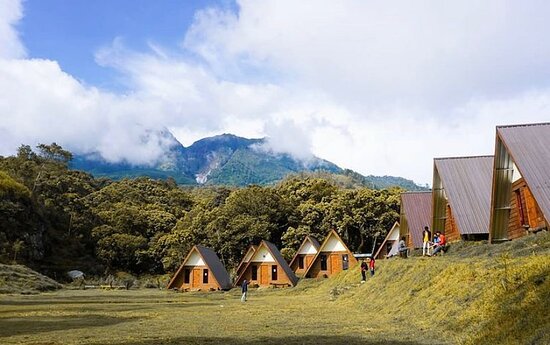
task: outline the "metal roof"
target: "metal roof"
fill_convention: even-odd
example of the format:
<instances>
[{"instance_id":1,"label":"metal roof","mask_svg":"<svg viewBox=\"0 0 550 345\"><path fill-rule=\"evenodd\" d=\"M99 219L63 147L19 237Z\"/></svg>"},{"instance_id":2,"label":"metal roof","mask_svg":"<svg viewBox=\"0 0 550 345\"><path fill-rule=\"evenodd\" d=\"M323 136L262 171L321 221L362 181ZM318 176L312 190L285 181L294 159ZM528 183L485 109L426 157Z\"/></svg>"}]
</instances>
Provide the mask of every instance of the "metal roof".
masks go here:
<instances>
[{"instance_id":1,"label":"metal roof","mask_svg":"<svg viewBox=\"0 0 550 345\"><path fill-rule=\"evenodd\" d=\"M439 175L448 203L449 203L460 234L488 234L489 230L492 184L493 160L493 156L476 156L470 157L438 158L434 159L434 172Z\"/></svg>"},{"instance_id":2,"label":"metal roof","mask_svg":"<svg viewBox=\"0 0 550 345\"><path fill-rule=\"evenodd\" d=\"M531 124L504 126L497 126L497 134L508 151L522 176L525 180L543 214L548 223L550 220L550 123L539 123L537 124Z\"/></svg>"},{"instance_id":3,"label":"metal roof","mask_svg":"<svg viewBox=\"0 0 550 345\"><path fill-rule=\"evenodd\" d=\"M232 287L231 280L228 273L223 265L214 251L208 248L198 245L195 246L195 247L199 253L214 276L216 280L222 289L229 289Z\"/></svg>"},{"instance_id":4,"label":"metal roof","mask_svg":"<svg viewBox=\"0 0 550 345\"><path fill-rule=\"evenodd\" d=\"M423 192L409 192L401 193L401 203L402 213L406 218L406 220L401 219L400 222L401 226L406 225L414 247L417 248L422 247L422 232L425 226L429 226L431 224L432 204L432 191L425 191Z\"/></svg>"}]
</instances>

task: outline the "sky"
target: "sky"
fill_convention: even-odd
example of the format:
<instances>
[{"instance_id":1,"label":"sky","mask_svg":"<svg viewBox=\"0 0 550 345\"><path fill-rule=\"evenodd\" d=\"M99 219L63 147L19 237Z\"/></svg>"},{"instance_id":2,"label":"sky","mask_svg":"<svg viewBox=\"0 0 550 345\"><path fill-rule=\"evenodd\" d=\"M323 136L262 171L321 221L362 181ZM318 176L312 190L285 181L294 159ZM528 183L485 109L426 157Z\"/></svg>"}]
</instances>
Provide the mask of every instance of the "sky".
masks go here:
<instances>
[{"instance_id":1,"label":"sky","mask_svg":"<svg viewBox=\"0 0 550 345\"><path fill-rule=\"evenodd\" d=\"M0 155L13 154L20 145L56 142L76 153L98 152L109 161L125 160L137 164L152 164L161 158L170 142L149 133L167 128L186 146L205 136L229 133L251 138L267 136L273 152L287 152L302 160L315 155L364 174L404 176L424 185L432 182L433 158L493 154L496 125L550 122L550 2L489 0L429 1L317 0L213 1L75 0L0 0Z\"/></svg>"}]
</instances>

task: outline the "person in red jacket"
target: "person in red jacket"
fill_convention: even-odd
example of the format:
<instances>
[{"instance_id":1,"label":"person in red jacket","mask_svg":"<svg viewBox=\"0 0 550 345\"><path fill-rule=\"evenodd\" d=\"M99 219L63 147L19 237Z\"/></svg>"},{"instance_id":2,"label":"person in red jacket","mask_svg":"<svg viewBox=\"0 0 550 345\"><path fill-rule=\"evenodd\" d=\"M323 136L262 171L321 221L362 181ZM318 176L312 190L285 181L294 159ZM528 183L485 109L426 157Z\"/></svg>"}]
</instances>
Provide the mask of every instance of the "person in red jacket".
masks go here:
<instances>
[{"instance_id":1,"label":"person in red jacket","mask_svg":"<svg viewBox=\"0 0 550 345\"><path fill-rule=\"evenodd\" d=\"M374 276L375 272L375 259L373 258L369 258L369 262L368 264L371 275L371 277Z\"/></svg>"},{"instance_id":2,"label":"person in red jacket","mask_svg":"<svg viewBox=\"0 0 550 345\"><path fill-rule=\"evenodd\" d=\"M439 241L435 247L433 252L432 256L435 256L436 254L444 249L446 245L446 240L445 235L438 231L438 232L435 233L438 235Z\"/></svg>"}]
</instances>

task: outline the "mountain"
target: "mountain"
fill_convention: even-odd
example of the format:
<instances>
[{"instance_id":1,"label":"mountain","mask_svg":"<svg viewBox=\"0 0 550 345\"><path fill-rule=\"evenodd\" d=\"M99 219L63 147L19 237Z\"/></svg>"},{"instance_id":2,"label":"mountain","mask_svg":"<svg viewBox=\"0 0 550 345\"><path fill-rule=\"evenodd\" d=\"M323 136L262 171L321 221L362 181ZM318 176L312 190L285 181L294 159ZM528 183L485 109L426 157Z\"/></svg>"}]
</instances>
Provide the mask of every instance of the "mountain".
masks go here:
<instances>
[{"instance_id":1,"label":"mountain","mask_svg":"<svg viewBox=\"0 0 550 345\"><path fill-rule=\"evenodd\" d=\"M178 184L191 185L229 185L242 186L252 184L266 185L280 180L291 174L307 172L320 172L338 175L346 176L346 183L383 188L393 185L401 186L407 189L422 189L412 181L397 177L380 177L372 176L366 177L350 170L345 170L330 162L314 156L306 160L297 159L288 154L276 153L270 150L265 139L248 139L229 134L224 134L206 138L197 141L189 147L185 147L167 130L156 132L148 132L142 140L158 140L167 148L164 156L153 165L135 165L125 162L112 163L102 158L100 154L96 152L88 154L75 154L70 166L74 169L83 170L95 176L116 179L131 177L148 176L154 178L165 179L172 176Z\"/></svg>"}]
</instances>

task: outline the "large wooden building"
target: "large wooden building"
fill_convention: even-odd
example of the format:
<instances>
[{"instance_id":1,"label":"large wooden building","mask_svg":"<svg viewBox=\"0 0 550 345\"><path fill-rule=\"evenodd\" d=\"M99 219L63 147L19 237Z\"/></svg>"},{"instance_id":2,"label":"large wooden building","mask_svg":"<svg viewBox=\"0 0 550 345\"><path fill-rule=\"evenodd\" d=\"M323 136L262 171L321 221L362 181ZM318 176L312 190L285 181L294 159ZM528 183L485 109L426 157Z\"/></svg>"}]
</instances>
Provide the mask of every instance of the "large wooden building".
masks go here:
<instances>
[{"instance_id":1,"label":"large wooden building","mask_svg":"<svg viewBox=\"0 0 550 345\"><path fill-rule=\"evenodd\" d=\"M490 241L494 242L510 240L521 237L529 233L549 228L550 220L550 123L503 126L497 126L496 131L495 158L493 175L490 224Z\"/></svg>"},{"instance_id":2,"label":"large wooden building","mask_svg":"<svg viewBox=\"0 0 550 345\"><path fill-rule=\"evenodd\" d=\"M493 163L493 156L476 156L472 157L434 158L434 166L432 200L432 230L444 232L448 242L463 240L475 240L488 239L491 201L491 194Z\"/></svg>"},{"instance_id":3,"label":"large wooden building","mask_svg":"<svg viewBox=\"0 0 550 345\"><path fill-rule=\"evenodd\" d=\"M249 262L252 257L252 256L258 247L259 246L254 245L251 245L247 250L241 261L237 267L236 271L236 275L237 277L241 275L245 268L247 263Z\"/></svg>"},{"instance_id":4,"label":"large wooden building","mask_svg":"<svg viewBox=\"0 0 550 345\"><path fill-rule=\"evenodd\" d=\"M190 251L181 265L172 278L167 287L169 289L178 289L187 291L208 290L227 290L232 287L231 280L226 270L221 262L215 252L208 248L202 246L196 245Z\"/></svg>"},{"instance_id":5,"label":"large wooden building","mask_svg":"<svg viewBox=\"0 0 550 345\"><path fill-rule=\"evenodd\" d=\"M378 249L374 256L375 259L381 259L390 257L398 254L398 246L400 231L400 227L399 222L395 222L391 229Z\"/></svg>"},{"instance_id":6,"label":"large wooden building","mask_svg":"<svg viewBox=\"0 0 550 345\"><path fill-rule=\"evenodd\" d=\"M421 192L409 192L401 193L400 224L400 238L405 236L407 247L410 248L422 248L423 239L422 238L422 233L425 226L430 226L432 218L432 191L423 191Z\"/></svg>"},{"instance_id":7,"label":"large wooden building","mask_svg":"<svg viewBox=\"0 0 550 345\"><path fill-rule=\"evenodd\" d=\"M290 263L291 269L298 275L303 275L308 268L311 264L320 247L319 242L314 237L310 236L306 236Z\"/></svg>"},{"instance_id":8,"label":"large wooden building","mask_svg":"<svg viewBox=\"0 0 550 345\"><path fill-rule=\"evenodd\" d=\"M305 271L304 276L308 278L329 277L343 270L347 270L358 262L335 230L331 230L323 242L313 260L311 265Z\"/></svg>"},{"instance_id":9,"label":"large wooden building","mask_svg":"<svg viewBox=\"0 0 550 345\"><path fill-rule=\"evenodd\" d=\"M240 286L246 278L251 284L263 287L268 286L296 286L298 279L274 244L264 240L260 244L256 249L248 262L236 280L235 286Z\"/></svg>"}]
</instances>

